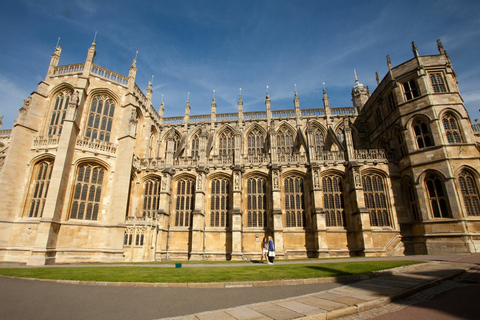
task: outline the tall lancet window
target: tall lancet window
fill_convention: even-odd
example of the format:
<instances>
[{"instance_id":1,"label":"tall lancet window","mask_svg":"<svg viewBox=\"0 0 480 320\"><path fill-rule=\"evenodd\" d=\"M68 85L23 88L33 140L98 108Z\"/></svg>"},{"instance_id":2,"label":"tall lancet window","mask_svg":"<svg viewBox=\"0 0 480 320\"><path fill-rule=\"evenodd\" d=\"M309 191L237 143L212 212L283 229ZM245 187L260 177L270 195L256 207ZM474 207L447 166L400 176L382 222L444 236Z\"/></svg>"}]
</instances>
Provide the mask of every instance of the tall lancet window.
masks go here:
<instances>
[{"instance_id":1,"label":"tall lancet window","mask_svg":"<svg viewBox=\"0 0 480 320\"><path fill-rule=\"evenodd\" d=\"M256 178L249 178L247 181L247 227L251 227L264 228L266 220L267 193L266 188L266 179L260 177Z\"/></svg>"},{"instance_id":2,"label":"tall lancet window","mask_svg":"<svg viewBox=\"0 0 480 320\"><path fill-rule=\"evenodd\" d=\"M186 178L178 181L177 184L176 196L175 215L175 226L182 227L186 227L190 226L192 214L194 209L194 205L195 193L194 195L195 180Z\"/></svg>"},{"instance_id":3,"label":"tall lancet window","mask_svg":"<svg viewBox=\"0 0 480 320\"><path fill-rule=\"evenodd\" d=\"M461 191L468 217L469 216L480 216L480 203L477 184L473 175L468 171L462 170L458 179L460 186Z\"/></svg>"},{"instance_id":4,"label":"tall lancet window","mask_svg":"<svg viewBox=\"0 0 480 320\"><path fill-rule=\"evenodd\" d=\"M278 130L277 135L277 143L278 153L281 154L292 154L293 152L293 148L294 140L292 131L287 128L286 126L283 126Z\"/></svg>"},{"instance_id":5,"label":"tall lancet window","mask_svg":"<svg viewBox=\"0 0 480 320\"><path fill-rule=\"evenodd\" d=\"M265 139L262 133L256 128L253 129L253 130L249 132L248 137L248 155L263 155L265 152L264 145Z\"/></svg>"},{"instance_id":6,"label":"tall lancet window","mask_svg":"<svg viewBox=\"0 0 480 320\"><path fill-rule=\"evenodd\" d=\"M316 128L314 133L313 136L313 140L312 142L314 146L315 150L316 153L319 154L323 152L324 146L324 136L320 129Z\"/></svg>"},{"instance_id":7,"label":"tall lancet window","mask_svg":"<svg viewBox=\"0 0 480 320\"><path fill-rule=\"evenodd\" d=\"M448 143L461 143L462 141L459 129L457 123L456 119L453 115L449 114L445 114L442 121L446 135Z\"/></svg>"},{"instance_id":8,"label":"tall lancet window","mask_svg":"<svg viewBox=\"0 0 480 320\"><path fill-rule=\"evenodd\" d=\"M219 144L219 154L223 156L230 156L230 157L234 155L235 145L235 138L233 132L230 130L226 130L220 135Z\"/></svg>"},{"instance_id":9,"label":"tall lancet window","mask_svg":"<svg viewBox=\"0 0 480 320\"><path fill-rule=\"evenodd\" d=\"M300 177L289 177L284 180L284 191L285 213L285 225L287 228L294 227L305 227L305 211L304 188L304 180Z\"/></svg>"},{"instance_id":10,"label":"tall lancet window","mask_svg":"<svg viewBox=\"0 0 480 320\"><path fill-rule=\"evenodd\" d=\"M94 220L98 220L98 214L100 211L101 197L105 170L100 166L93 164L86 164L80 166L78 169L76 183L74 192L70 218L73 219Z\"/></svg>"},{"instance_id":11,"label":"tall lancet window","mask_svg":"<svg viewBox=\"0 0 480 320\"><path fill-rule=\"evenodd\" d=\"M229 227L229 220L230 198L230 181L226 179L215 179L211 181L211 186L210 225L212 227Z\"/></svg>"},{"instance_id":12,"label":"tall lancet window","mask_svg":"<svg viewBox=\"0 0 480 320\"><path fill-rule=\"evenodd\" d=\"M449 208L448 197L445 191L445 187L442 179L435 173L430 173L425 178L425 183L428 194L430 206L431 211L434 218L449 218L451 217Z\"/></svg>"},{"instance_id":13,"label":"tall lancet window","mask_svg":"<svg viewBox=\"0 0 480 320\"><path fill-rule=\"evenodd\" d=\"M34 169L32 182L28 196L27 205L29 205L28 213L28 217L33 218L38 218L42 217L45 203L47 195L53 167L53 160L43 160L35 165Z\"/></svg>"},{"instance_id":14,"label":"tall lancet window","mask_svg":"<svg viewBox=\"0 0 480 320\"><path fill-rule=\"evenodd\" d=\"M93 140L97 140L109 142L112 128L112 125L115 108L113 101L109 98L105 96L97 96L93 98L90 109L85 136Z\"/></svg>"},{"instance_id":15,"label":"tall lancet window","mask_svg":"<svg viewBox=\"0 0 480 320\"><path fill-rule=\"evenodd\" d=\"M160 178L153 178L146 181L144 185L144 194L143 201L144 199L142 214L143 217L154 217L158 211L159 207L160 195Z\"/></svg>"},{"instance_id":16,"label":"tall lancet window","mask_svg":"<svg viewBox=\"0 0 480 320\"><path fill-rule=\"evenodd\" d=\"M341 227L345 226L345 221L344 204L342 190L342 179L340 176L330 175L332 176L327 176L322 179L323 190L324 196L324 206L326 213L326 226L331 227Z\"/></svg>"},{"instance_id":17,"label":"tall lancet window","mask_svg":"<svg viewBox=\"0 0 480 320\"><path fill-rule=\"evenodd\" d=\"M197 158L199 155L199 147L200 139L198 134L195 134L192 139L191 146L191 155L193 158Z\"/></svg>"},{"instance_id":18,"label":"tall lancet window","mask_svg":"<svg viewBox=\"0 0 480 320\"><path fill-rule=\"evenodd\" d=\"M56 96L54 105L48 129L48 135L60 135L62 131L63 124L66 114L69 101L71 97L71 92L67 90L60 93Z\"/></svg>"},{"instance_id":19,"label":"tall lancet window","mask_svg":"<svg viewBox=\"0 0 480 320\"><path fill-rule=\"evenodd\" d=\"M390 226L390 222L387 204L386 197L385 185L383 177L377 174L366 174L362 177L363 183L365 202L366 206L370 214L370 222L371 226Z\"/></svg>"}]
</instances>

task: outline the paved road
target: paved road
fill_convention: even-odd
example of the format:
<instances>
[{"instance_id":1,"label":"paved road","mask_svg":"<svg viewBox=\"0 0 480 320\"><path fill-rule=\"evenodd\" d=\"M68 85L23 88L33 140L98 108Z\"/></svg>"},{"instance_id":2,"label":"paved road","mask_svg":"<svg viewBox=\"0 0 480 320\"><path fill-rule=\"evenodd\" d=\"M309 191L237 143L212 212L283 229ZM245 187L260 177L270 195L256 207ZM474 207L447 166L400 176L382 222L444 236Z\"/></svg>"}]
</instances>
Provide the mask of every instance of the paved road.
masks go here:
<instances>
[{"instance_id":1,"label":"paved road","mask_svg":"<svg viewBox=\"0 0 480 320\"><path fill-rule=\"evenodd\" d=\"M259 302L286 298L330 289L343 285L338 283L319 284L296 286L238 288L204 289L180 288L109 287L61 284L57 283L5 278L0 278L0 319L10 320L35 319L100 319L104 320L139 319L155 319L196 313L205 311L221 309Z\"/></svg>"},{"instance_id":2,"label":"paved road","mask_svg":"<svg viewBox=\"0 0 480 320\"><path fill-rule=\"evenodd\" d=\"M117 320L126 319L154 319L192 314L212 310L222 309L254 303L288 298L332 289L346 284L334 283L293 286L207 289L183 288L157 288L97 286L63 284L48 282L6 278L0 278L0 319L106 319L113 319ZM460 258L458 256L427 257L396 257L387 260L405 259L421 259L446 261ZM313 260L310 262L332 262L332 260Z\"/></svg>"}]
</instances>

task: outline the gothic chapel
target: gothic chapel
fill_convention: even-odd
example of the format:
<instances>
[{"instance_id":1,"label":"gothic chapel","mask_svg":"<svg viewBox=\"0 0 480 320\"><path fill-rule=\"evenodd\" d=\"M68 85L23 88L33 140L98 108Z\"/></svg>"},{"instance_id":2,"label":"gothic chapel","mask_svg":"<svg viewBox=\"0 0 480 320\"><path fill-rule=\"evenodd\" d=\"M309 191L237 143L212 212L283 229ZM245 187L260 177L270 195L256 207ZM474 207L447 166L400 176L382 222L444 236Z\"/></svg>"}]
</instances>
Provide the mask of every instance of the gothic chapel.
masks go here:
<instances>
[{"instance_id":1,"label":"gothic chapel","mask_svg":"<svg viewBox=\"0 0 480 320\"><path fill-rule=\"evenodd\" d=\"M165 118L163 101L158 113L151 104L152 84L143 92L135 83L137 67L134 60L127 77L95 65L95 42L90 46L85 63L59 66L61 47L55 49L45 78L25 101L11 130L0 130L0 260L37 265L58 263L175 260L225 260L260 259L260 244L264 236L273 236L279 259L330 257L473 253L480 249L480 123L472 124L463 103L451 62L441 43L437 41L439 54L420 56L413 42L413 58L394 67L387 55L388 73L380 80L377 73L377 86L373 93L356 79L351 93L353 106L331 108L327 92L323 89L323 108L301 109L297 93L293 93L293 106L272 111L270 96L266 94L264 111L243 112L242 95L238 100L238 113L218 114L214 97L208 115L192 115L189 100L183 116Z\"/></svg>"}]
</instances>

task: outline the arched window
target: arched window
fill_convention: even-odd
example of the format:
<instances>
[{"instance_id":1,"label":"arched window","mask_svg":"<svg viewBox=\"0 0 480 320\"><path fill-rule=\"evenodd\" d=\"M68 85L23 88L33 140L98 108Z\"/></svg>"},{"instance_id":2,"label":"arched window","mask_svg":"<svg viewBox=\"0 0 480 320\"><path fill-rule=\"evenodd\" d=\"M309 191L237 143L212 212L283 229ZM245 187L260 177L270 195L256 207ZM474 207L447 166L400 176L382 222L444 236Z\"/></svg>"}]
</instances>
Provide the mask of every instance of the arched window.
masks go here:
<instances>
[{"instance_id":1,"label":"arched window","mask_svg":"<svg viewBox=\"0 0 480 320\"><path fill-rule=\"evenodd\" d=\"M247 227L251 227L264 228L266 225L266 208L267 204L266 179L259 177L247 179L247 192L246 196L247 200Z\"/></svg>"},{"instance_id":2,"label":"arched window","mask_svg":"<svg viewBox=\"0 0 480 320\"><path fill-rule=\"evenodd\" d=\"M433 142L429 128L426 123L422 120L420 119L416 119L418 120L414 121L413 128L415 136L415 138L417 142L417 147L420 149L427 147L433 146Z\"/></svg>"},{"instance_id":3,"label":"arched window","mask_svg":"<svg viewBox=\"0 0 480 320\"><path fill-rule=\"evenodd\" d=\"M314 147L316 154L319 154L323 152L324 150L324 136L322 132L319 128L315 128L315 130L313 134L313 140L311 143Z\"/></svg>"},{"instance_id":4,"label":"arched window","mask_svg":"<svg viewBox=\"0 0 480 320\"><path fill-rule=\"evenodd\" d=\"M409 209L411 214L414 221L419 221L421 218L420 211L418 205L418 199L415 187L414 186L409 178L406 178L403 183L403 187L405 196L407 201L407 206Z\"/></svg>"},{"instance_id":5,"label":"arched window","mask_svg":"<svg viewBox=\"0 0 480 320\"><path fill-rule=\"evenodd\" d=\"M143 217L154 217L158 211L160 198L161 182L159 178L153 178L146 181L144 185L143 207L142 214Z\"/></svg>"},{"instance_id":6,"label":"arched window","mask_svg":"<svg viewBox=\"0 0 480 320\"><path fill-rule=\"evenodd\" d=\"M177 182L176 198L175 215L175 226L184 227L190 226L192 213L194 209L194 205L195 195L194 193L195 181L192 179L185 178L187 179L182 179Z\"/></svg>"},{"instance_id":7,"label":"arched window","mask_svg":"<svg viewBox=\"0 0 480 320\"><path fill-rule=\"evenodd\" d=\"M430 76L431 83L435 93L437 93L446 92L446 88L445 83L443 77L441 73L431 73Z\"/></svg>"},{"instance_id":8,"label":"arched window","mask_svg":"<svg viewBox=\"0 0 480 320\"><path fill-rule=\"evenodd\" d=\"M33 177L32 182L28 195L27 205L29 205L28 213L28 217L34 218L38 218L42 217L45 203L47 195L53 167L53 160L43 160L35 165L32 177Z\"/></svg>"},{"instance_id":9,"label":"arched window","mask_svg":"<svg viewBox=\"0 0 480 320\"><path fill-rule=\"evenodd\" d=\"M278 154L292 154L293 152L293 143L294 145L293 133L285 126L283 126L278 130L277 135L277 142Z\"/></svg>"},{"instance_id":10,"label":"arched window","mask_svg":"<svg viewBox=\"0 0 480 320\"><path fill-rule=\"evenodd\" d=\"M342 192L342 188L343 182L341 177L333 175L322 178L322 182L324 198L324 206L326 213L326 227L340 227L345 226L345 217L343 196Z\"/></svg>"},{"instance_id":11,"label":"arched window","mask_svg":"<svg viewBox=\"0 0 480 320\"><path fill-rule=\"evenodd\" d=\"M112 125L115 108L114 104L112 100L106 96L97 96L93 98L88 119L87 125L86 132L85 136L93 140L97 140L109 142L112 128Z\"/></svg>"},{"instance_id":12,"label":"arched window","mask_svg":"<svg viewBox=\"0 0 480 320\"><path fill-rule=\"evenodd\" d=\"M468 216L480 216L480 203L477 184L474 177L470 172L466 170L462 170L459 176L459 181L460 187L462 194L463 199Z\"/></svg>"},{"instance_id":13,"label":"arched window","mask_svg":"<svg viewBox=\"0 0 480 320\"><path fill-rule=\"evenodd\" d=\"M67 90L62 92L57 95L55 99L55 103L53 108L51 118L48 129L48 135L61 135L63 123L65 118L68 105L72 92Z\"/></svg>"},{"instance_id":14,"label":"arched window","mask_svg":"<svg viewBox=\"0 0 480 320\"><path fill-rule=\"evenodd\" d=\"M261 131L256 128L253 129L253 130L249 132L248 137L248 155L263 155L265 152L264 145L264 141L265 139Z\"/></svg>"},{"instance_id":15,"label":"arched window","mask_svg":"<svg viewBox=\"0 0 480 320\"><path fill-rule=\"evenodd\" d=\"M235 145L235 138L233 132L230 130L225 130L225 131L221 133L219 141L219 155L232 157L234 155Z\"/></svg>"},{"instance_id":16,"label":"arched window","mask_svg":"<svg viewBox=\"0 0 480 320\"><path fill-rule=\"evenodd\" d=\"M156 155L154 151L155 143L156 132L153 129L152 131L149 138L148 149L148 155L146 155L150 158L152 158L156 157Z\"/></svg>"},{"instance_id":17,"label":"arched window","mask_svg":"<svg viewBox=\"0 0 480 320\"><path fill-rule=\"evenodd\" d=\"M419 96L420 96L419 90L418 90L416 82L414 79L413 79L403 83L403 84L405 99L407 101L415 98Z\"/></svg>"},{"instance_id":18,"label":"arched window","mask_svg":"<svg viewBox=\"0 0 480 320\"><path fill-rule=\"evenodd\" d=\"M345 140L345 136L343 127L341 128L339 128L337 132L337 138L339 142L343 144Z\"/></svg>"},{"instance_id":19,"label":"arched window","mask_svg":"<svg viewBox=\"0 0 480 320\"><path fill-rule=\"evenodd\" d=\"M101 198L102 188L105 171L102 167L94 164L85 164L79 166L76 181L74 192L70 218L72 219L97 220L101 202Z\"/></svg>"},{"instance_id":20,"label":"arched window","mask_svg":"<svg viewBox=\"0 0 480 320\"><path fill-rule=\"evenodd\" d=\"M454 116L450 114L445 114L442 120L447 139L448 143L460 143L462 142L460 133L458 127L457 122Z\"/></svg>"},{"instance_id":21,"label":"arched window","mask_svg":"<svg viewBox=\"0 0 480 320\"><path fill-rule=\"evenodd\" d=\"M446 218L450 217L449 207L448 200L446 193L444 189L444 185L442 181L438 175L432 173L425 176L425 183L428 193L430 208L434 218Z\"/></svg>"},{"instance_id":22,"label":"arched window","mask_svg":"<svg viewBox=\"0 0 480 320\"><path fill-rule=\"evenodd\" d=\"M132 241L134 230L133 228L128 228L125 230L124 239L124 246L130 246L132 245Z\"/></svg>"},{"instance_id":23,"label":"arched window","mask_svg":"<svg viewBox=\"0 0 480 320\"><path fill-rule=\"evenodd\" d=\"M366 206L370 214L370 222L371 226L390 226L390 222L386 199L385 190L385 185L383 177L377 174L366 174L362 177L365 201Z\"/></svg>"},{"instance_id":24,"label":"arched window","mask_svg":"<svg viewBox=\"0 0 480 320\"><path fill-rule=\"evenodd\" d=\"M198 134L196 134L192 137L191 148L191 155L193 158L197 158L199 155L199 145L200 139Z\"/></svg>"},{"instance_id":25,"label":"arched window","mask_svg":"<svg viewBox=\"0 0 480 320\"><path fill-rule=\"evenodd\" d=\"M173 143L173 147L172 154L175 156L179 147L181 139L180 135L176 132L172 133L174 134L169 134L167 138L166 140L165 138L166 143L165 144L165 159L167 154L168 149L169 141L172 141Z\"/></svg>"},{"instance_id":26,"label":"arched window","mask_svg":"<svg viewBox=\"0 0 480 320\"><path fill-rule=\"evenodd\" d=\"M399 152L400 157L402 157L407 154L407 149L404 142L403 133L398 129L397 131L396 129L396 134L398 146Z\"/></svg>"},{"instance_id":27,"label":"arched window","mask_svg":"<svg viewBox=\"0 0 480 320\"><path fill-rule=\"evenodd\" d=\"M287 228L292 227L305 227L305 211L304 188L304 180L300 177L289 177L284 180L284 192L285 214L285 225Z\"/></svg>"},{"instance_id":28,"label":"arched window","mask_svg":"<svg viewBox=\"0 0 480 320\"><path fill-rule=\"evenodd\" d=\"M212 227L229 227L229 221L230 199L230 181L226 179L213 179L211 182L211 186L210 225Z\"/></svg>"}]
</instances>

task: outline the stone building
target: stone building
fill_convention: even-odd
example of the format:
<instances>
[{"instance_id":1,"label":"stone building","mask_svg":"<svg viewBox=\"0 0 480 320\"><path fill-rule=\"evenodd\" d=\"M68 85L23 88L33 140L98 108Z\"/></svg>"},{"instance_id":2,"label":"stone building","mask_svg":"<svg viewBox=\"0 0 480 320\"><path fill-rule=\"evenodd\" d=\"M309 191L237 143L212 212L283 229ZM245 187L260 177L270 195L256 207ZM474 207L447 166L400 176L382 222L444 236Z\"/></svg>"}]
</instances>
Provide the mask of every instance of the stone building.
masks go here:
<instances>
[{"instance_id":1,"label":"stone building","mask_svg":"<svg viewBox=\"0 0 480 320\"><path fill-rule=\"evenodd\" d=\"M134 60L127 77L94 65L95 42L90 46L85 63L59 66L61 47L55 49L45 79L25 101L11 130L0 130L0 261L13 261L36 265L56 263L173 260L237 260L260 257L260 243L265 235L274 237L277 258L287 258L463 253L476 252L480 246L480 152L479 124L472 125L463 103L449 57L438 40L439 55L420 56L414 44L412 59L394 67L387 56L389 70L372 93L356 79L351 93L353 106L340 108L330 107L328 95L323 91L323 108L301 110L297 93L293 93L293 108L272 111L270 96L266 95L264 111L243 112L242 95L238 100L238 113L218 114L214 97L209 115L192 115L188 100L183 117L163 117L164 103L157 112L151 104L152 84L143 92L135 83L137 69Z\"/></svg>"}]
</instances>

